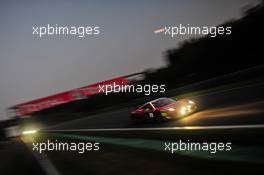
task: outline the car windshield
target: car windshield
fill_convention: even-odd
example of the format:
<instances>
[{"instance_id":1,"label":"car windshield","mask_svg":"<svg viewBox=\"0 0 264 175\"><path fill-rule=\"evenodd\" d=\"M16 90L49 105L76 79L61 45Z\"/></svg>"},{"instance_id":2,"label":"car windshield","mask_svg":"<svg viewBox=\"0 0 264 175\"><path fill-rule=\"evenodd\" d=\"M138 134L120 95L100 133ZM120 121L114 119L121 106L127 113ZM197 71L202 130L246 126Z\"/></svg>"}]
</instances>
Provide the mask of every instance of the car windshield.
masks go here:
<instances>
[{"instance_id":1,"label":"car windshield","mask_svg":"<svg viewBox=\"0 0 264 175\"><path fill-rule=\"evenodd\" d=\"M159 99L151 103L156 107L159 107L167 105L171 103L176 102L172 99L168 98L161 98L163 99Z\"/></svg>"}]
</instances>

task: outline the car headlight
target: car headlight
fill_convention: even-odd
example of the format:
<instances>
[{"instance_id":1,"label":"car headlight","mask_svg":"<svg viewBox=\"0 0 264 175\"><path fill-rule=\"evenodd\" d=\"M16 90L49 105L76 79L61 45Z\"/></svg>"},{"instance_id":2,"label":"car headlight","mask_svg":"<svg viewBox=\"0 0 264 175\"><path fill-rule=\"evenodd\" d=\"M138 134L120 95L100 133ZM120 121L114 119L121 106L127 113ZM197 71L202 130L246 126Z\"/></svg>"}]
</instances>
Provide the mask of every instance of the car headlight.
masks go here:
<instances>
[{"instance_id":1,"label":"car headlight","mask_svg":"<svg viewBox=\"0 0 264 175\"><path fill-rule=\"evenodd\" d=\"M175 111L175 109L174 108L170 108L167 110L171 111Z\"/></svg>"},{"instance_id":2,"label":"car headlight","mask_svg":"<svg viewBox=\"0 0 264 175\"><path fill-rule=\"evenodd\" d=\"M186 114L187 110L187 108L186 107L182 107L180 111L180 112L182 115Z\"/></svg>"},{"instance_id":3,"label":"car headlight","mask_svg":"<svg viewBox=\"0 0 264 175\"><path fill-rule=\"evenodd\" d=\"M167 113L162 111L161 114L163 117L167 117L169 115Z\"/></svg>"},{"instance_id":4,"label":"car headlight","mask_svg":"<svg viewBox=\"0 0 264 175\"><path fill-rule=\"evenodd\" d=\"M187 102L190 104L194 104L194 102L190 100Z\"/></svg>"},{"instance_id":5,"label":"car headlight","mask_svg":"<svg viewBox=\"0 0 264 175\"><path fill-rule=\"evenodd\" d=\"M26 130L21 133L24 135L32 135L36 133L38 131L36 130Z\"/></svg>"},{"instance_id":6,"label":"car headlight","mask_svg":"<svg viewBox=\"0 0 264 175\"><path fill-rule=\"evenodd\" d=\"M192 106L191 105L187 105L186 107L188 111L191 111Z\"/></svg>"}]
</instances>

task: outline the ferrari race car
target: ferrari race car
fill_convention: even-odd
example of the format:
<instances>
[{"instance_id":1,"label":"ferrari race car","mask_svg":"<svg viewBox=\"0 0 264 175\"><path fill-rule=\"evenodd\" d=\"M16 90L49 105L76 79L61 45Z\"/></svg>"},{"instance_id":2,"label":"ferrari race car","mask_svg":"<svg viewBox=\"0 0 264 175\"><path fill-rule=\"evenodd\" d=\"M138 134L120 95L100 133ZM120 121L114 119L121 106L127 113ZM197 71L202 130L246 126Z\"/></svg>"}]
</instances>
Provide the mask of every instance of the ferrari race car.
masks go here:
<instances>
[{"instance_id":1,"label":"ferrari race car","mask_svg":"<svg viewBox=\"0 0 264 175\"><path fill-rule=\"evenodd\" d=\"M160 98L155 100L154 100L147 103L132 111L130 117L132 121L136 123L144 121L163 121L180 118L189 115L197 110L197 106L195 102L191 100L187 99L182 99L176 100L169 98Z\"/></svg>"}]
</instances>

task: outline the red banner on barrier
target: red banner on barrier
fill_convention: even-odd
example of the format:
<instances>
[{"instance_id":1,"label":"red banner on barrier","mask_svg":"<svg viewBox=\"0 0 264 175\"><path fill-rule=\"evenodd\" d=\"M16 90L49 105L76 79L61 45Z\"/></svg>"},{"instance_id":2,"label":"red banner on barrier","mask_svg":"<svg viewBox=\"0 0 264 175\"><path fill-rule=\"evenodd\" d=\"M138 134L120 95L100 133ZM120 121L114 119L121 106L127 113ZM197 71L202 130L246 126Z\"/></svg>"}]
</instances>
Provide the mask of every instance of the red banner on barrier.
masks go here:
<instances>
[{"instance_id":1,"label":"red banner on barrier","mask_svg":"<svg viewBox=\"0 0 264 175\"><path fill-rule=\"evenodd\" d=\"M128 82L127 78L123 77L118 77L120 78L117 78L94 84L83 87L69 91L57 94L43 98L31 101L26 103L20 104L15 106L17 115L22 116L28 115L34 112L41 111L41 110L57 106L66 103L85 98L99 93L104 93L100 91L100 86L107 85L111 85L115 84L118 85L127 84Z\"/></svg>"}]
</instances>

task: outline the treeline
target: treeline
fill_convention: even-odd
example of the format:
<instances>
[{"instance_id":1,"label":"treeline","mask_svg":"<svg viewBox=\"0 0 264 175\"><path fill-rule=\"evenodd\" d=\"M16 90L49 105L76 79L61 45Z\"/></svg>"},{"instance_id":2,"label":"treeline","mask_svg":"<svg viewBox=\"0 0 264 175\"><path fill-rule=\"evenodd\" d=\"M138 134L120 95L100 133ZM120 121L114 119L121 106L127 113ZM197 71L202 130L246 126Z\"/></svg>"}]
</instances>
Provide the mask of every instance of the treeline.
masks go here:
<instances>
[{"instance_id":1,"label":"treeline","mask_svg":"<svg viewBox=\"0 0 264 175\"><path fill-rule=\"evenodd\" d=\"M185 41L176 49L167 50L164 55L168 63L168 67L147 74L147 82L158 82L170 85L171 87L180 86L184 84L209 78L236 71L263 64L263 58L264 24L264 0L260 4L247 10L242 18L224 23L226 24L218 25L225 27L230 26L232 27L232 31L231 35L219 35L214 38L207 36L195 39L190 39Z\"/></svg>"}]
</instances>

